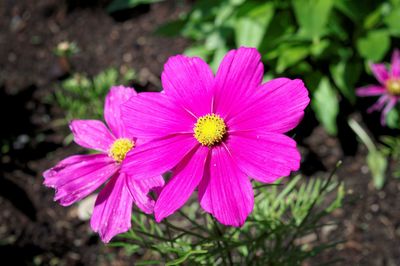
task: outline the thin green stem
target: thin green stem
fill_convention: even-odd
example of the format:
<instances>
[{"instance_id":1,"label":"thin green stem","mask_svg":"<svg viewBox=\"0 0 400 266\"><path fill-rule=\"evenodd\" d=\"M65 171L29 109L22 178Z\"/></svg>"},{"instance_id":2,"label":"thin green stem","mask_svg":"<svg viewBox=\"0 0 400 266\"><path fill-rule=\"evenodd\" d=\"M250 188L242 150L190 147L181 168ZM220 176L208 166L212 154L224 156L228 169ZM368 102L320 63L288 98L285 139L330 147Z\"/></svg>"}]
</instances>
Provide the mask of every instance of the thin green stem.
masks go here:
<instances>
[{"instance_id":1,"label":"thin green stem","mask_svg":"<svg viewBox=\"0 0 400 266\"><path fill-rule=\"evenodd\" d=\"M205 237L197 233L192 232L187 230L183 228L178 227L170 223L165 219L164 218L163 223L169 226L175 230L184 232L189 235L190 235L203 239L205 239Z\"/></svg>"},{"instance_id":2,"label":"thin green stem","mask_svg":"<svg viewBox=\"0 0 400 266\"><path fill-rule=\"evenodd\" d=\"M275 186L283 186L283 184L279 183L276 184L274 183L270 184L265 184L254 186L253 189L258 189L266 187Z\"/></svg>"},{"instance_id":3,"label":"thin green stem","mask_svg":"<svg viewBox=\"0 0 400 266\"><path fill-rule=\"evenodd\" d=\"M231 252L228 246L226 246L223 244L224 242L223 240L218 240L219 243L221 241L221 243L220 243L223 249L226 251L228 260L230 265L233 265L233 260ZM214 223L214 227L217 234L221 239L223 239L223 234L219 227L218 222L212 216L212 219Z\"/></svg>"},{"instance_id":4,"label":"thin green stem","mask_svg":"<svg viewBox=\"0 0 400 266\"><path fill-rule=\"evenodd\" d=\"M286 251L298 236L300 231L299 229L303 227L309 218L311 214L312 210L317 202L318 201L318 197L316 197L308 209L307 213L298 226L296 231L293 235L291 239L286 247ZM342 162L340 161L338 161L334 169L333 169L324 185L322 186L319 192L319 195L321 195L329 186L334 175L339 167L341 166Z\"/></svg>"},{"instance_id":5,"label":"thin green stem","mask_svg":"<svg viewBox=\"0 0 400 266\"><path fill-rule=\"evenodd\" d=\"M192 219L182 211L180 210L177 212L186 219L195 226L203 231L208 233L209 235L209 230L200 224L198 223L193 219Z\"/></svg>"},{"instance_id":6,"label":"thin green stem","mask_svg":"<svg viewBox=\"0 0 400 266\"><path fill-rule=\"evenodd\" d=\"M172 235L170 229L168 225L166 225L166 229L168 236L171 248L174 249L174 242L175 242L172 237ZM179 255L178 252L174 252L178 259Z\"/></svg>"},{"instance_id":7,"label":"thin green stem","mask_svg":"<svg viewBox=\"0 0 400 266\"><path fill-rule=\"evenodd\" d=\"M166 238L151 234L141 230L135 229L131 229L133 230L137 233L141 234L157 239L162 241L166 241L169 242L170 240Z\"/></svg>"},{"instance_id":8,"label":"thin green stem","mask_svg":"<svg viewBox=\"0 0 400 266\"><path fill-rule=\"evenodd\" d=\"M348 123L351 128L361 140L367 147L370 152L373 152L377 150L377 149L374 143L367 133L362 127L362 126L353 119L349 119Z\"/></svg>"}]
</instances>

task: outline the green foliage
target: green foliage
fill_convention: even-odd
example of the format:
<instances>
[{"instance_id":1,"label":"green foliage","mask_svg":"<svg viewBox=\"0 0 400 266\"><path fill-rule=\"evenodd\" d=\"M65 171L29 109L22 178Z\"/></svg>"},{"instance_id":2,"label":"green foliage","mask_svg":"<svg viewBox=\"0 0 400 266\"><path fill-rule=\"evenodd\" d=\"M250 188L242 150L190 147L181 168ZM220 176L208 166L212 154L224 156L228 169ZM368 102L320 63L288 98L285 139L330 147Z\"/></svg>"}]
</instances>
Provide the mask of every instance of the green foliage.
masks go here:
<instances>
[{"instance_id":1,"label":"green foliage","mask_svg":"<svg viewBox=\"0 0 400 266\"><path fill-rule=\"evenodd\" d=\"M75 42L71 42L65 41L58 43L58 44L54 50L53 49L54 54L60 57L70 57L78 53L79 53L80 49L79 48Z\"/></svg>"},{"instance_id":2,"label":"green foliage","mask_svg":"<svg viewBox=\"0 0 400 266\"><path fill-rule=\"evenodd\" d=\"M321 219L335 209L340 207L344 194L344 189L342 184L332 179L333 174L327 179L311 179L306 181L300 176L296 176L283 186L281 181L271 185L254 183L255 195L255 203L253 211L242 228L226 227L220 224L209 215L201 212L197 201L188 204L175 215L159 224L150 216L136 210L132 217L132 227L130 231L122 235L122 240L111 245L125 247L127 252L141 254L142 260L136 261L135 265L161 264L170 265L178 265L182 264L191 265L302 265L303 261L336 244L334 243L322 243L315 240L311 241L303 241L304 237L316 236L321 232L321 228L328 225L322 223ZM327 200L328 194L332 195L331 200Z\"/></svg>"},{"instance_id":3,"label":"green foliage","mask_svg":"<svg viewBox=\"0 0 400 266\"><path fill-rule=\"evenodd\" d=\"M342 94L352 103L354 103L356 99L354 85L357 81L360 76L362 67L360 63L351 62L344 59L339 62L335 64L330 65L330 70L331 76L335 84Z\"/></svg>"},{"instance_id":4,"label":"green foliage","mask_svg":"<svg viewBox=\"0 0 400 266\"><path fill-rule=\"evenodd\" d=\"M400 37L400 24L398 23L400 15L400 6L396 6L395 8L391 9L390 10L388 14L384 17L384 21L388 28L391 34L395 36Z\"/></svg>"},{"instance_id":5,"label":"green foliage","mask_svg":"<svg viewBox=\"0 0 400 266\"><path fill-rule=\"evenodd\" d=\"M337 133L336 122L336 118L339 110L338 107L338 100L335 91L327 78L323 78L320 82L317 89L314 93L312 102L312 106L315 112L317 117L322 123L326 129L328 133L334 135Z\"/></svg>"},{"instance_id":6,"label":"green foliage","mask_svg":"<svg viewBox=\"0 0 400 266\"><path fill-rule=\"evenodd\" d=\"M368 150L367 160L367 164L371 172L373 179L374 184L377 189L381 189L384 185L386 180L387 162L387 155L377 148L372 139L368 135L366 131L353 119L349 119L349 125L359 138L366 146Z\"/></svg>"},{"instance_id":7,"label":"green foliage","mask_svg":"<svg viewBox=\"0 0 400 266\"><path fill-rule=\"evenodd\" d=\"M248 5L238 11L238 19L234 26L235 37L235 41L237 46L245 46L258 47L262 40L274 13L274 8L273 4L268 2L263 4L256 4Z\"/></svg>"},{"instance_id":8,"label":"green foliage","mask_svg":"<svg viewBox=\"0 0 400 266\"><path fill-rule=\"evenodd\" d=\"M304 37L310 40L322 37L327 31L326 25L328 20L330 16L333 5L333 0L292 0L293 9L299 26L299 32L300 36Z\"/></svg>"},{"instance_id":9,"label":"green foliage","mask_svg":"<svg viewBox=\"0 0 400 266\"><path fill-rule=\"evenodd\" d=\"M378 61L382 60L385 55L390 47L390 36L387 30L375 30L370 32L364 37L359 39L357 43L357 47L359 52L363 57L373 61Z\"/></svg>"},{"instance_id":10,"label":"green foliage","mask_svg":"<svg viewBox=\"0 0 400 266\"><path fill-rule=\"evenodd\" d=\"M389 128L396 129L400 129L400 113L399 108L394 108L388 113L386 121Z\"/></svg>"},{"instance_id":11,"label":"green foliage","mask_svg":"<svg viewBox=\"0 0 400 266\"><path fill-rule=\"evenodd\" d=\"M381 140L385 145L380 149L383 154L388 157L391 157L392 160L396 162L394 172L393 174L395 178L400 178L400 163L399 165L400 159L400 137L383 136Z\"/></svg>"},{"instance_id":12,"label":"green foliage","mask_svg":"<svg viewBox=\"0 0 400 266\"><path fill-rule=\"evenodd\" d=\"M133 8L141 4L149 4L164 1L162 0L113 0L107 7L107 11L111 13L112 12L113 12L126 9Z\"/></svg>"},{"instance_id":13,"label":"green foliage","mask_svg":"<svg viewBox=\"0 0 400 266\"><path fill-rule=\"evenodd\" d=\"M339 110L339 99L346 99L351 103L355 102L355 88L367 85L364 81L366 67L369 61L380 61L390 58L391 44L400 40L400 1L380 0L351 1L347 0L274 0L265 1L255 0L200 0L195 2L192 10L178 19L158 29L158 33L166 35L181 35L193 40L193 45L185 52L190 55L199 54L216 69L224 53L241 45L256 47L261 53L270 78L277 77L285 71L285 76L298 77L303 79L310 90L314 99L318 99L313 108L319 120L332 135L337 131L334 118ZM321 112L327 102L330 107L330 113L326 115Z\"/></svg>"},{"instance_id":14,"label":"green foliage","mask_svg":"<svg viewBox=\"0 0 400 266\"><path fill-rule=\"evenodd\" d=\"M54 102L65 112L66 116L65 123L66 123L73 119L103 119L103 105L105 97L112 86L120 84L126 84L134 78L135 72L131 69L126 70L124 73L120 73L116 68L110 68L91 78L84 74L77 73L62 82L59 88L57 88L51 101Z\"/></svg>"},{"instance_id":15,"label":"green foliage","mask_svg":"<svg viewBox=\"0 0 400 266\"><path fill-rule=\"evenodd\" d=\"M369 168L370 168L374 183L375 187L378 189L382 189L385 183L386 179L387 159L380 151L376 150L373 150L368 152L367 159L367 163Z\"/></svg>"}]
</instances>

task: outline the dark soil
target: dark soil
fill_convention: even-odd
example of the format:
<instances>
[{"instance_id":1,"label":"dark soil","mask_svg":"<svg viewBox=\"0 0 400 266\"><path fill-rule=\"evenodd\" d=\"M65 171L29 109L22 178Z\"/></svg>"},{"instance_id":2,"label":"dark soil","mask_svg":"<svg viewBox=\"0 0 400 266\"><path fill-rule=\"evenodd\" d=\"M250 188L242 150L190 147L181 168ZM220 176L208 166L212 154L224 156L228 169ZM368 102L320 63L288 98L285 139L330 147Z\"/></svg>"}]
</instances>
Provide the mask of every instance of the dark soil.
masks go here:
<instances>
[{"instance_id":1,"label":"dark soil","mask_svg":"<svg viewBox=\"0 0 400 266\"><path fill-rule=\"evenodd\" d=\"M371 176L365 161L367 151L364 146L358 146L355 156L346 156L337 139L328 136L322 128L318 127L305 142L313 156L322 160L322 165L327 169L333 169L338 159L343 160L343 165L337 170L337 176L345 183L346 193L343 208L337 209L326 219L324 223L336 223L337 226L328 227L322 231L321 240L342 241L336 247L311 260L309 265L319 265L323 262L338 260L337 265L383 265L391 266L400 265L400 207L398 203L400 199L400 180L394 178L388 173L388 181L383 189L379 191L373 186ZM390 168L393 169L395 162L391 162Z\"/></svg>"},{"instance_id":2,"label":"dark soil","mask_svg":"<svg viewBox=\"0 0 400 266\"><path fill-rule=\"evenodd\" d=\"M72 57L71 65L74 71L83 72L93 75L110 66L122 67L128 66L138 70L141 90L156 90L163 64L169 56L183 51L188 42L179 38L164 38L152 34L158 26L177 17L180 12L188 9L190 4L183 1L166 1L158 4L148 5L110 15L104 10L108 1L92 1L28 0L23 1L1 0L0 5L0 109L2 125L0 132L1 139L0 216L0 258L6 261L13 261L13 265L133 265L133 258L126 255L123 250L105 246L90 229L88 222L79 220L77 206L65 208L52 201L54 191L43 186L41 173L61 159L78 151L76 145L63 146L66 128L55 127L50 121L63 116L62 110L45 103L43 99L53 92L55 83L67 75L52 50L61 41L75 41L82 52ZM302 172L309 176L317 176L332 169L340 158L345 162L338 172L339 178L345 182L347 191L344 207L336 211L328 220L338 222L337 226L325 234L325 239L344 240L337 247L310 261L310 265L318 265L323 261L342 258L338 265L400 265L400 181L389 176L387 185L380 191L375 190L371 184L371 178L365 163L366 149L362 146L358 146L354 134L347 128L344 117L340 123L339 139L328 136L317 124L311 114L307 114L302 124L296 132L304 157ZM369 125L378 124L378 116L366 119ZM374 134L379 135L387 132L371 128Z\"/></svg>"},{"instance_id":3,"label":"dark soil","mask_svg":"<svg viewBox=\"0 0 400 266\"><path fill-rule=\"evenodd\" d=\"M157 81L164 62L171 55L182 51L188 41L177 38L171 39L154 36L153 32L158 26L177 17L188 6L182 1L169 1L149 6L143 6L111 16L105 11L106 1L89 1L29 0L25 1L3 0L0 5L0 107L3 126L0 132L2 146L10 146L10 150L1 154L0 197L0 257L17 265L31 264L72 265L127 265L132 264L121 250L106 247L91 230L87 221L82 221L78 218L76 205L65 209L53 201L54 191L43 186L41 173L62 158L77 152L77 148L74 144L66 147L62 144L67 128L54 128L50 122L56 118L62 117L62 111L45 104L43 99L51 93L57 80L66 76L52 51L60 41L75 41L82 52L71 58L71 64L75 71L93 75L111 66L119 67L128 66L137 70L142 89L155 90L158 86Z\"/></svg>"}]
</instances>

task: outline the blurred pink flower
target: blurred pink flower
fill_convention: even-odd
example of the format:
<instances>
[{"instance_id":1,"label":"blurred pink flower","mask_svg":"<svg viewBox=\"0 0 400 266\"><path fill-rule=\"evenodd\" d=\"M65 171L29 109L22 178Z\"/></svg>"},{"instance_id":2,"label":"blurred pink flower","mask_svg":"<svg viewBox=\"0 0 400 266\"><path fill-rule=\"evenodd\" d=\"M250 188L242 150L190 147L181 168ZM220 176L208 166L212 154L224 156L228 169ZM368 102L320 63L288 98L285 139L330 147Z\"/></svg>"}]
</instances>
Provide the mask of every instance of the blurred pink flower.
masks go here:
<instances>
[{"instance_id":1,"label":"blurred pink flower","mask_svg":"<svg viewBox=\"0 0 400 266\"><path fill-rule=\"evenodd\" d=\"M299 168L300 155L296 147L296 142L283 134L296 126L303 117L305 108L309 102L308 92L301 80L292 80L285 78L277 78L262 85L263 71L260 54L254 48L241 48L229 52L224 58L215 77L207 64L201 58L178 55L170 58L165 65L162 75L163 93L142 93L126 102L122 108L122 117L128 129L138 137L152 139L128 154L122 170L136 179L149 175L158 175L172 169L173 175L161 192L154 209L155 217L158 222L173 213L183 205L197 186L200 204L205 211L211 214L224 225L241 226L253 208L254 198L250 177L260 182L271 183Z\"/></svg>"},{"instance_id":2,"label":"blurred pink flower","mask_svg":"<svg viewBox=\"0 0 400 266\"><path fill-rule=\"evenodd\" d=\"M371 85L357 89L356 94L361 97L368 96L380 96L377 102L372 106L368 110L368 112L376 111L380 111L383 109L381 117L381 124L384 125L386 124L386 119L387 115L392 108L394 108L397 103L400 99L400 54L399 50L395 50L392 55L391 66L389 71L386 67L385 64L381 63L377 64L371 64L371 69L374 75L380 84L378 85Z\"/></svg>"},{"instance_id":3,"label":"blurred pink flower","mask_svg":"<svg viewBox=\"0 0 400 266\"><path fill-rule=\"evenodd\" d=\"M70 205L89 195L103 184L110 178L108 182L97 197L91 219L91 226L94 231L99 233L103 242L107 243L117 234L127 231L131 226L131 218L132 204L135 203L143 212L152 213L154 206L154 201L146 195L153 188L163 186L164 182L161 176L149 178L142 175L140 179L130 179L125 173L121 173L120 169L123 164L126 153L137 145L137 140L126 127L120 117L121 113L120 107L129 97L138 95L133 88L118 87L112 87L106 98L104 113L105 118L110 130L99 120L75 120L71 122L70 127L73 133L75 142L82 147L93 149L101 152L100 154L78 155L67 157L52 168L43 173L45 186L56 188L55 200L64 206Z\"/></svg>"}]
</instances>

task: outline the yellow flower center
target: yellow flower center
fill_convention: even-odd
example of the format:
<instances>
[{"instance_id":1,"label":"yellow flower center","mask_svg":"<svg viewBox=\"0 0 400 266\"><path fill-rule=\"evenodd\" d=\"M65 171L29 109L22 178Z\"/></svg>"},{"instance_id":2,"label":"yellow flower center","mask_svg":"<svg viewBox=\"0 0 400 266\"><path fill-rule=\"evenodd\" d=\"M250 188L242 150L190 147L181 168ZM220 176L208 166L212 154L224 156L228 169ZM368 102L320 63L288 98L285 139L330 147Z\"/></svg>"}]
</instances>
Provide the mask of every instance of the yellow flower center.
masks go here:
<instances>
[{"instance_id":1,"label":"yellow flower center","mask_svg":"<svg viewBox=\"0 0 400 266\"><path fill-rule=\"evenodd\" d=\"M207 115L200 117L197 121L194 127L194 136L198 141L200 143L204 146L212 146L220 142L224 137L227 131L227 129L224 121L219 115L213 114L207 114Z\"/></svg>"},{"instance_id":2,"label":"yellow flower center","mask_svg":"<svg viewBox=\"0 0 400 266\"><path fill-rule=\"evenodd\" d=\"M131 140L126 138L119 138L112 144L110 149L109 152L109 156L113 158L115 161L119 162L119 163L123 161L126 155L135 145L134 141Z\"/></svg>"},{"instance_id":3,"label":"yellow flower center","mask_svg":"<svg viewBox=\"0 0 400 266\"><path fill-rule=\"evenodd\" d=\"M389 93L393 95L400 95L400 79L389 79L386 84L386 87Z\"/></svg>"}]
</instances>

